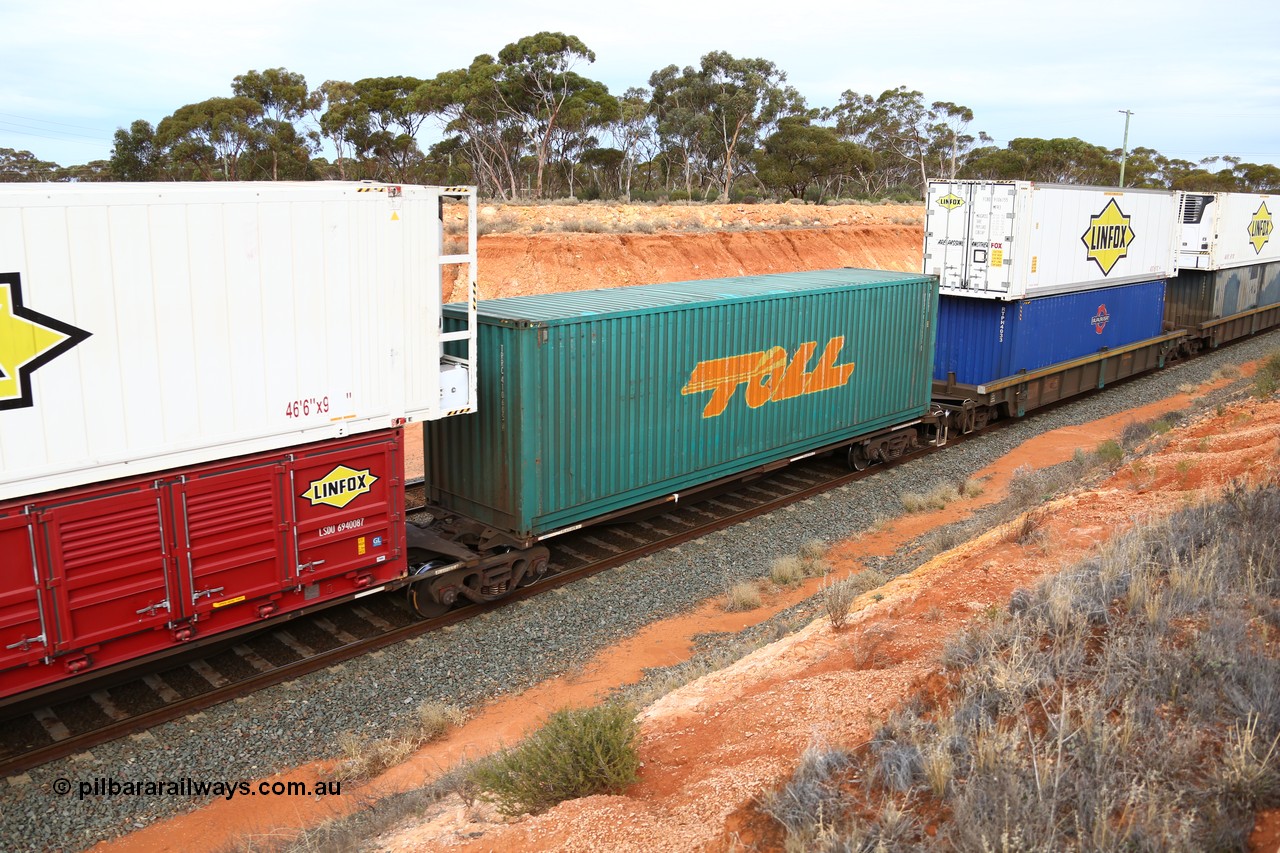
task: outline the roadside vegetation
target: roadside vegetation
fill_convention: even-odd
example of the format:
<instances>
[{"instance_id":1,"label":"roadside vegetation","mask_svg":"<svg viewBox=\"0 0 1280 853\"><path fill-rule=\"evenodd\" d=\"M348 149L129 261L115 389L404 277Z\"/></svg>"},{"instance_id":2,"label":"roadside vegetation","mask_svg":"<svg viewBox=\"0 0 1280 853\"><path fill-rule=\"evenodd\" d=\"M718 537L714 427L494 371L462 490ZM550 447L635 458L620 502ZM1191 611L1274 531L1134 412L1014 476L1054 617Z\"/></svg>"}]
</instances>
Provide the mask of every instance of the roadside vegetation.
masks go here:
<instances>
[{"instance_id":1,"label":"roadside vegetation","mask_svg":"<svg viewBox=\"0 0 1280 853\"><path fill-rule=\"evenodd\" d=\"M1015 850L1132 849L1186 850L1243 849L1256 811L1280 803L1280 486L1276 481L1256 489L1237 484L1217 503L1194 506L1116 539L1102 554L1013 597L1007 609L994 612L946 649L947 687L938 699L919 698L894 715L868 744L857 748L815 745L804 757L790 782L759 803L782 827L789 850L938 849Z\"/></svg>"}]
</instances>

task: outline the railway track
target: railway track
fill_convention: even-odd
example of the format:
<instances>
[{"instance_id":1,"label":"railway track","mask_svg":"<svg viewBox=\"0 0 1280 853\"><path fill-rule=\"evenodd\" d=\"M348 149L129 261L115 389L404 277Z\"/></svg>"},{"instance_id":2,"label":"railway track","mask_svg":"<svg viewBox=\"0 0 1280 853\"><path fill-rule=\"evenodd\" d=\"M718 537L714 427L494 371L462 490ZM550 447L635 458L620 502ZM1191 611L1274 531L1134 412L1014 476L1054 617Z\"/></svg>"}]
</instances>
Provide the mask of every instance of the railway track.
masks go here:
<instances>
[{"instance_id":1,"label":"railway track","mask_svg":"<svg viewBox=\"0 0 1280 853\"><path fill-rule=\"evenodd\" d=\"M303 615L272 627L117 676L78 683L31 702L13 705L0 713L0 776L16 774L56 759L84 752L95 746L260 690L444 627L495 607L535 595L699 537L875 473L876 469L851 472L840 455L813 457L773 472L699 495L696 500L668 505L640 516L567 534L552 540L553 572L534 586L517 590L498 603L462 607L432 620L419 620L394 592ZM409 492L421 484L409 483Z\"/></svg>"}]
</instances>

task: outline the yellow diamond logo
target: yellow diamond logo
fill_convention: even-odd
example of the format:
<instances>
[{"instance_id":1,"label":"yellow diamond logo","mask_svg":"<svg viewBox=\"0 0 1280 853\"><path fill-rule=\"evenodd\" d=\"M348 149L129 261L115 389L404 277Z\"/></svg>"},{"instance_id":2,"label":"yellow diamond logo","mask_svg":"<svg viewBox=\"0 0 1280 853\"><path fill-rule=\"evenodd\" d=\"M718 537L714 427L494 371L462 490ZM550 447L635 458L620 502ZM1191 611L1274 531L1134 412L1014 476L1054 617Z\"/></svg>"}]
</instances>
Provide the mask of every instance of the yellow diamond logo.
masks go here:
<instances>
[{"instance_id":1,"label":"yellow diamond logo","mask_svg":"<svg viewBox=\"0 0 1280 853\"><path fill-rule=\"evenodd\" d=\"M1255 249L1255 254L1260 254L1263 247L1268 241L1273 229L1272 215L1264 201L1253 216L1248 227L1249 240Z\"/></svg>"},{"instance_id":2,"label":"yellow diamond logo","mask_svg":"<svg viewBox=\"0 0 1280 853\"><path fill-rule=\"evenodd\" d=\"M0 273L0 410L34 406L32 379L34 371L69 350L88 337L90 333L25 307L23 303L20 275L16 273Z\"/></svg>"},{"instance_id":3,"label":"yellow diamond logo","mask_svg":"<svg viewBox=\"0 0 1280 853\"><path fill-rule=\"evenodd\" d=\"M1096 263L1104 276L1109 274L1117 262L1128 255L1128 249L1135 237L1135 233L1130 226L1130 218L1122 212L1116 200L1112 198L1099 214L1090 217L1089 227L1084 233L1081 238L1087 250L1087 257Z\"/></svg>"},{"instance_id":4,"label":"yellow diamond logo","mask_svg":"<svg viewBox=\"0 0 1280 853\"><path fill-rule=\"evenodd\" d=\"M948 193L948 195L941 197L937 199L937 204L945 209L949 211L959 207L965 203L964 199L952 193Z\"/></svg>"},{"instance_id":5,"label":"yellow diamond logo","mask_svg":"<svg viewBox=\"0 0 1280 853\"><path fill-rule=\"evenodd\" d=\"M313 506L322 504L338 508L344 508L358 497L371 491L372 485L380 479L370 473L370 469L356 470L341 464L322 478L311 482L301 497L308 500Z\"/></svg>"}]
</instances>

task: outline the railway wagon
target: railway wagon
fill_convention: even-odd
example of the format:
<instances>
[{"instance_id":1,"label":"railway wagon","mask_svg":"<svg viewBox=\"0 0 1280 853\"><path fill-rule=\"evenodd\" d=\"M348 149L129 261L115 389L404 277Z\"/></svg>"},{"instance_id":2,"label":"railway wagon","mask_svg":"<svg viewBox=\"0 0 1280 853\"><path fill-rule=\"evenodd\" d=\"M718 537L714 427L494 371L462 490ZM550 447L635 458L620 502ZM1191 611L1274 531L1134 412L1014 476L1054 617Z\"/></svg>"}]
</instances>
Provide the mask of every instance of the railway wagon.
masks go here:
<instances>
[{"instance_id":1,"label":"railway wagon","mask_svg":"<svg viewBox=\"0 0 1280 853\"><path fill-rule=\"evenodd\" d=\"M927 187L923 271L939 277L941 294L1008 301L1168 278L1177 272L1181 229L1178 219L1178 193L1170 191L1105 188L1017 181L932 180Z\"/></svg>"},{"instance_id":2,"label":"railway wagon","mask_svg":"<svg viewBox=\"0 0 1280 853\"><path fill-rule=\"evenodd\" d=\"M916 442L916 422L928 416L937 286L933 277L880 271L842 269L779 275L744 277L485 301L478 312L480 358L492 367L480 383L478 415L426 427L426 465L432 503L503 532L515 548L648 503L676 500L691 490L730 476L854 442L869 457L898 454ZM461 306L445 307L446 324L463 321Z\"/></svg>"},{"instance_id":3,"label":"railway wagon","mask_svg":"<svg viewBox=\"0 0 1280 853\"><path fill-rule=\"evenodd\" d=\"M442 274L466 275L474 305L474 191L469 188L405 187L368 183L18 185L0 191L0 432L0 699L250 626L367 592L407 576L402 423L474 409L474 325L462 311L448 335L441 331ZM464 204L472 240L457 252L445 252L442 218L445 202Z\"/></svg>"}]
</instances>

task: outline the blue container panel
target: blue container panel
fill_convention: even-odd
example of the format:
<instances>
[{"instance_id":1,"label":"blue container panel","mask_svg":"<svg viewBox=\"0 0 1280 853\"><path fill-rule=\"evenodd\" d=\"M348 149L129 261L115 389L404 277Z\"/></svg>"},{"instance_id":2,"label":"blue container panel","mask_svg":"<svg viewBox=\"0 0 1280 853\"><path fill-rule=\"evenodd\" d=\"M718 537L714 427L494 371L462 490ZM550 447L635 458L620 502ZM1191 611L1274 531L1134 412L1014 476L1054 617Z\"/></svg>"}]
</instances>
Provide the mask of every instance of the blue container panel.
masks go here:
<instances>
[{"instance_id":1,"label":"blue container panel","mask_svg":"<svg viewBox=\"0 0 1280 853\"><path fill-rule=\"evenodd\" d=\"M1090 355L1106 348L1116 348L1160 335L1162 330L1165 282L1156 281L1013 302L1007 302L946 295L940 297L937 346L935 352L934 379L946 382L951 372L959 384L976 385Z\"/></svg>"}]
</instances>

